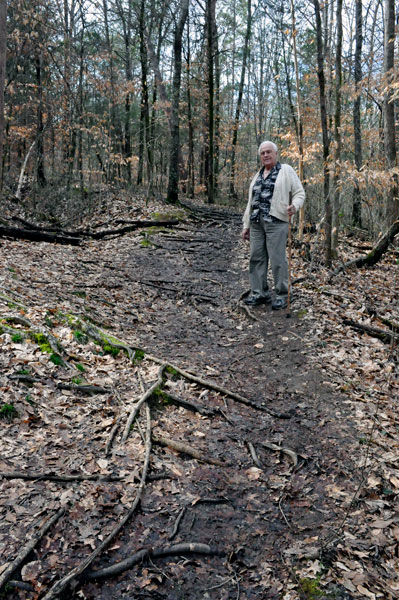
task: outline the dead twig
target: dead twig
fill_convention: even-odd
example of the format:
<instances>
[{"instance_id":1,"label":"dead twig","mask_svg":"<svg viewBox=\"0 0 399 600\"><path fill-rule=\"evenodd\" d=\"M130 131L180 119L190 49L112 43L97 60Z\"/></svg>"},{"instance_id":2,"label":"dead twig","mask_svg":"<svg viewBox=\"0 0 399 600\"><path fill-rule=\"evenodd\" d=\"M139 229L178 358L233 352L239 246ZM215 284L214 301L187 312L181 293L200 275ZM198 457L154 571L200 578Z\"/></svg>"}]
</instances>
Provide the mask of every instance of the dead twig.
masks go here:
<instances>
[{"instance_id":1,"label":"dead twig","mask_svg":"<svg viewBox=\"0 0 399 600\"><path fill-rule=\"evenodd\" d=\"M258 457L255 449L252 443L251 442L247 442L248 447L252 458L256 466L261 469L263 468L260 461Z\"/></svg>"},{"instance_id":2,"label":"dead twig","mask_svg":"<svg viewBox=\"0 0 399 600\"><path fill-rule=\"evenodd\" d=\"M22 564L35 547L51 528L65 513L65 509L61 508L50 518L47 521L40 529L37 533L32 536L31 540L21 550L18 555L10 564L0 577L0 589L2 588L11 576Z\"/></svg>"}]
</instances>

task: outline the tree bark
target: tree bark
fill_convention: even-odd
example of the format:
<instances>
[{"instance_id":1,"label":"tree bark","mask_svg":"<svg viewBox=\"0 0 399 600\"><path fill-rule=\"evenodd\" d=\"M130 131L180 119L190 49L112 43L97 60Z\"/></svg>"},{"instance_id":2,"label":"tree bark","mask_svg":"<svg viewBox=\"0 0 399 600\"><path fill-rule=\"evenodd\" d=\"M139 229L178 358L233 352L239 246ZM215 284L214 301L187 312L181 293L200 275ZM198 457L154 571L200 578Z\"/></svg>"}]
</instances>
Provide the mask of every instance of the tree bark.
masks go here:
<instances>
[{"instance_id":1,"label":"tree bark","mask_svg":"<svg viewBox=\"0 0 399 600\"><path fill-rule=\"evenodd\" d=\"M6 27L7 5L7 0L0 0L0 202L2 197L3 181L4 159L5 131L4 95L6 67L6 42L7 36Z\"/></svg>"},{"instance_id":2,"label":"tree bark","mask_svg":"<svg viewBox=\"0 0 399 600\"><path fill-rule=\"evenodd\" d=\"M238 94L233 130L231 157L230 181L229 192L230 198L236 198L235 182L236 160L236 151L238 136L238 132L240 117L243 94L247 63L249 52L249 43L251 36L252 19L251 8L251 0L247 0L247 19L246 30L243 53L243 59Z\"/></svg>"},{"instance_id":3,"label":"tree bark","mask_svg":"<svg viewBox=\"0 0 399 600\"><path fill-rule=\"evenodd\" d=\"M303 128L302 103L298 63L296 39L297 35L294 1L295 0L291 0L292 33L293 48L296 84L297 106L297 133L299 153L299 172L298 174L301 181L303 181L304 173L304 151ZM299 216L298 239L302 240L303 236L304 222L304 210L302 206L300 210Z\"/></svg>"},{"instance_id":4,"label":"tree bark","mask_svg":"<svg viewBox=\"0 0 399 600\"><path fill-rule=\"evenodd\" d=\"M332 210L332 237L331 242L332 246L331 251L333 256L336 257L337 252L339 229L339 216L341 200L341 154L342 146L341 127L342 75L342 40L343 36L342 17L342 0L337 0L336 17L337 38L336 43L335 72L335 104L334 127L335 143L334 188L334 200Z\"/></svg>"},{"instance_id":5,"label":"tree bark","mask_svg":"<svg viewBox=\"0 0 399 600\"><path fill-rule=\"evenodd\" d=\"M181 79L182 57L182 37L185 24L188 14L188 8L189 0L182 0L179 20L176 26L174 36L174 67L172 89L171 126L171 148L169 160L169 176L168 189L166 201L175 205L178 201L179 167L180 143L179 126L179 108Z\"/></svg>"},{"instance_id":6,"label":"tree bark","mask_svg":"<svg viewBox=\"0 0 399 600\"><path fill-rule=\"evenodd\" d=\"M385 0L384 7L384 73L386 78L385 85L387 89L384 95L383 109L384 115L384 144L387 169L390 171L397 165L397 159L395 133L395 107L390 86L393 82L394 70L395 27L395 4L394 0ZM397 176L393 176L391 184L387 193L386 218L388 227L399 216L398 182Z\"/></svg>"},{"instance_id":7,"label":"tree bark","mask_svg":"<svg viewBox=\"0 0 399 600\"><path fill-rule=\"evenodd\" d=\"M361 105L361 93L360 84L362 77L362 67L361 62L363 37L362 26L362 0L356 0L356 38L355 61L354 70L355 92L356 93L353 110L354 136L354 158L357 172L362 168L362 146L361 117L360 111ZM362 228L361 194L359 185L356 181L353 194L352 215L352 223L354 227Z\"/></svg>"},{"instance_id":8,"label":"tree bark","mask_svg":"<svg viewBox=\"0 0 399 600\"><path fill-rule=\"evenodd\" d=\"M332 226L332 205L330 195L330 178L328 162L329 158L329 141L327 111L327 104L325 80L322 30L322 26L319 0L313 0L315 10L317 43L317 71L319 86L320 111L322 131L323 149L323 166L324 180L323 191L325 207L325 229L326 233L325 242L325 255L327 267L331 265L332 257L331 248Z\"/></svg>"}]
</instances>

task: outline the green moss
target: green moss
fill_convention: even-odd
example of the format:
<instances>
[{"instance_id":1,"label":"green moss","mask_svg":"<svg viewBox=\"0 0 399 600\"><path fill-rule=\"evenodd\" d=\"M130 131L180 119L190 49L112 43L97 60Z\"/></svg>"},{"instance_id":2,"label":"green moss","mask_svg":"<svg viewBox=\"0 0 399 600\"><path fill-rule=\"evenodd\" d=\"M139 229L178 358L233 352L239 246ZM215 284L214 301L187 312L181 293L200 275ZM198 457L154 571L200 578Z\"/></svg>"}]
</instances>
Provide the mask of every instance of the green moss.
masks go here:
<instances>
[{"instance_id":1,"label":"green moss","mask_svg":"<svg viewBox=\"0 0 399 600\"><path fill-rule=\"evenodd\" d=\"M298 318L302 318L309 312L305 309L301 309L296 313Z\"/></svg>"},{"instance_id":2,"label":"green moss","mask_svg":"<svg viewBox=\"0 0 399 600\"><path fill-rule=\"evenodd\" d=\"M83 378L78 376L72 378L72 382L77 385L79 385L83 383Z\"/></svg>"},{"instance_id":3,"label":"green moss","mask_svg":"<svg viewBox=\"0 0 399 600\"><path fill-rule=\"evenodd\" d=\"M165 368L166 372L174 377L178 376L178 371L169 365Z\"/></svg>"},{"instance_id":4,"label":"green moss","mask_svg":"<svg viewBox=\"0 0 399 600\"><path fill-rule=\"evenodd\" d=\"M82 364L78 363L75 365L78 370L83 373L84 371L85 373L85 368Z\"/></svg>"},{"instance_id":5,"label":"green moss","mask_svg":"<svg viewBox=\"0 0 399 600\"><path fill-rule=\"evenodd\" d=\"M320 577L314 579L308 578L303 578L299 580L300 588L300 594L301 600L315 600L322 597L324 595L323 591L319 588L320 581Z\"/></svg>"},{"instance_id":6,"label":"green moss","mask_svg":"<svg viewBox=\"0 0 399 600\"><path fill-rule=\"evenodd\" d=\"M80 343L87 343L88 339L87 335L78 329L73 331L73 334L76 340Z\"/></svg>"},{"instance_id":7,"label":"green moss","mask_svg":"<svg viewBox=\"0 0 399 600\"><path fill-rule=\"evenodd\" d=\"M140 349L136 349L135 352L134 357L134 361L140 362L141 361L145 358L145 353L144 351Z\"/></svg>"},{"instance_id":8,"label":"green moss","mask_svg":"<svg viewBox=\"0 0 399 600\"><path fill-rule=\"evenodd\" d=\"M154 245L151 241L146 238L140 241L140 245L145 248L149 247L153 247Z\"/></svg>"},{"instance_id":9,"label":"green moss","mask_svg":"<svg viewBox=\"0 0 399 600\"><path fill-rule=\"evenodd\" d=\"M184 220L185 216L185 212L182 210L174 210L176 211L171 212L173 211L163 213L159 212L155 212L151 214L151 218L155 220L161 221L178 220Z\"/></svg>"},{"instance_id":10,"label":"green moss","mask_svg":"<svg viewBox=\"0 0 399 600\"><path fill-rule=\"evenodd\" d=\"M0 419L4 420L11 421L18 416L18 413L13 404L3 403L0 408Z\"/></svg>"},{"instance_id":11,"label":"green moss","mask_svg":"<svg viewBox=\"0 0 399 600\"><path fill-rule=\"evenodd\" d=\"M14 343L21 343L23 340L24 339L22 335L18 333L16 334L14 334L11 338Z\"/></svg>"},{"instance_id":12,"label":"green moss","mask_svg":"<svg viewBox=\"0 0 399 600\"><path fill-rule=\"evenodd\" d=\"M21 369L17 371L16 370L16 374L21 375L30 375L30 371L27 369Z\"/></svg>"},{"instance_id":13,"label":"green moss","mask_svg":"<svg viewBox=\"0 0 399 600\"><path fill-rule=\"evenodd\" d=\"M104 352L105 354L109 354L115 357L119 354L120 350L119 348L115 348L115 347L108 344L104 344L103 347Z\"/></svg>"},{"instance_id":14,"label":"green moss","mask_svg":"<svg viewBox=\"0 0 399 600\"><path fill-rule=\"evenodd\" d=\"M53 353L50 356L50 361L54 363L55 365L60 366L64 364L64 362L62 358L59 354Z\"/></svg>"}]
</instances>

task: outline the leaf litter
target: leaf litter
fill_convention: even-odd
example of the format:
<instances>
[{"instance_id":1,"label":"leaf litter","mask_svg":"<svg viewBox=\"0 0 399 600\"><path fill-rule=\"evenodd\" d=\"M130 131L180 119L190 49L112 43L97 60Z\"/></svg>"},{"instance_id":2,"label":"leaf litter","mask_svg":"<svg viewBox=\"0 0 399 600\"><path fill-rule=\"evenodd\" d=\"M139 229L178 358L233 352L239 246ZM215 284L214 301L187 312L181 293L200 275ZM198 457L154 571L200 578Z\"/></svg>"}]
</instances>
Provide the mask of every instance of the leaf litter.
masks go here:
<instances>
[{"instance_id":1,"label":"leaf litter","mask_svg":"<svg viewBox=\"0 0 399 600\"><path fill-rule=\"evenodd\" d=\"M15 417L1 420L0 545L0 578L52 516L64 510L12 575L7 598L40 598L99 546L128 511L137 493L145 454L145 421L143 409L124 443L120 439L132 406L157 379L160 361L169 362L252 400L264 411L254 409L170 371L164 379L164 394L150 399L152 432L222 461L223 466L210 465L170 446L153 444L148 477L139 508L91 569L97 570L121 561L141 550L166 547L175 528L173 543L206 544L219 552L209 556L184 554L145 561L114 577L90 581L83 576L66 593L68 598L283 598L396 598L399 592L398 561L399 528L397 502L399 490L397 346L343 325L344 318L379 328L398 322L398 283L394 250L372 269L342 272L333 278L321 264L320 249L311 247L317 271L304 261L299 244L293 254L294 276L303 281L294 286L293 320L260 306L255 323L240 309L239 294L247 287L248 248L239 241L240 220L234 214L215 209L211 219L194 220L190 214L174 230L151 232L152 247L142 247L140 232L74 247L1 240L0 253L2 268L0 307L0 385L2 404L14 407ZM54 337L66 362L57 365L16 316ZM168 393L217 411L206 416L170 401ZM104 332L109 343L101 345L84 330L87 324ZM135 360L116 344L144 350L144 360ZM84 385L105 388L104 394L84 393ZM345 260L352 257L344 240L340 249ZM287 448L298 457L297 463L277 448ZM254 464L250 443L261 466ZM57 481L58 475L77 479ZM65 382L77 388L60 389ZM270 409L286 418L273 417Z\"/></svg>"}]
</instances>

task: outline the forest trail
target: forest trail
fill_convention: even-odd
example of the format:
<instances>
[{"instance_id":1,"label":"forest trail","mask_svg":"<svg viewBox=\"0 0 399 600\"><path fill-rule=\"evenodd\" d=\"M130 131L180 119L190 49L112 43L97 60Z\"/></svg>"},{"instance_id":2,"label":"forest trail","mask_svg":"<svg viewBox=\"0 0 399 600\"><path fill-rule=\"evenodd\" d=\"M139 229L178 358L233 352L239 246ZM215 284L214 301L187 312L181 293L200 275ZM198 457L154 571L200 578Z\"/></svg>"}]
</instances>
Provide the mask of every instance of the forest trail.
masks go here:
<instances>
[{"instance_id":1,"label":"forest trail","mask_svg":"<svg viewBox=\"0 0 399 600\"><path fill-rule=\"evenodd\" d=\"M399 515L392 505L399 490L399 475L392 447L378 439L394 432L396 420L391 421L394 350L370 337L367 344L341 326L332 331L331 311L339 310L320 303L321 280L307 280L295 286L291 319L264 306L246 312L238 299L247 286L248 247L240 241L241 216L223 210L195 208L194 218L185 216L178 227L153 229L74 247L1 240L3 271L0 315L2 319L0 387L5 401L15 407L18 415L3 424L0 510L1 577L43 522L61 508L65 511L11 575L10 598L51 598L59 581L76 567L109 535L134 504L145 459L146 421L143 407L138 426L123 431L132 406L157 380L161 382L150 398L152 444L149 473L139 505L120 532L86 571L60 597L97 599L147 598L168 600L233 599L394 598L399 586L393 562L397 551ZM177 548L170 557L142 556L140 562L118 575L88 580L87 573L121 561L143 549L169 548L175 543L202 544L205 555ZM32 331L53 335L63 347L61 364L55 364ZM331 299L342 307L354 288L337 283ZM108 349L93 342L92 331L106 332ZM54 474L87 476L79 481L54 481ZM102 394L82 393L83 383L105 388ZM161 437L186 444L187 452L168 447ZM199 412L177 405L179 399L200 406ZM4 477L9 472L32 475L32 479ZM132 350L130 356L116 350L121 341ZM296 255L293 268L299 272L304 266ZM138 361L137 348L145 352L144 360ZM160 372L163 363L178 367ZM368 396L357 381L367 382ZM200 454L200 460L189 454L190 449ZM248 399L254 406L243 404L238 398Z\"/></svg>"}]
</instances>

